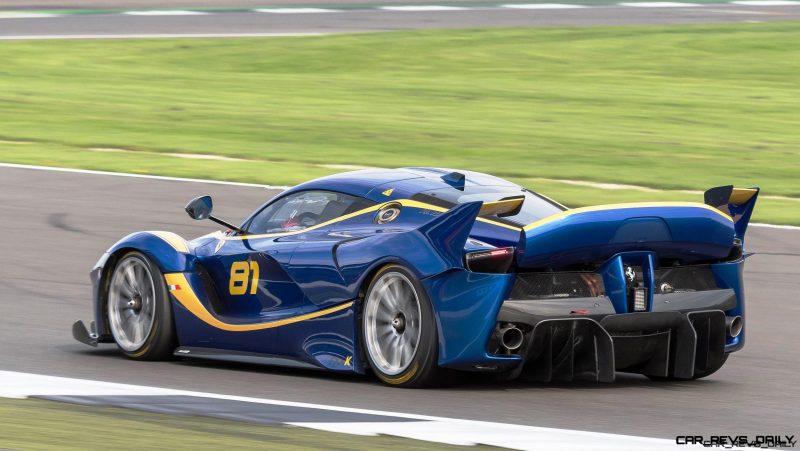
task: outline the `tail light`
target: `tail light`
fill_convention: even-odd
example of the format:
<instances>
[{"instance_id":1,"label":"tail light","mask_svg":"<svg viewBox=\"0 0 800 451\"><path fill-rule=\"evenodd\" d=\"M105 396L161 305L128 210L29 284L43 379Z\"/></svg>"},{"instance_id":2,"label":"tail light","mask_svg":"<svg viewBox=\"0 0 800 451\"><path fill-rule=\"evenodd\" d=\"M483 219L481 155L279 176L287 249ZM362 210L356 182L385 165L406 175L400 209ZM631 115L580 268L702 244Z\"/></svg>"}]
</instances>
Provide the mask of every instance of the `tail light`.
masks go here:
<instances>
[{"instance_id":1,"label":"tail light","mask_svg":"<svg viewBox=\"0 0 800 451\"><path fill-rule=\"evenodd\" d=\"M467 269L474 272L495 273L507 273L513 261L514 251L514 247L507 247L480 251L470 252L465 255L465 265Z\"/></svg>"}]
</instances>

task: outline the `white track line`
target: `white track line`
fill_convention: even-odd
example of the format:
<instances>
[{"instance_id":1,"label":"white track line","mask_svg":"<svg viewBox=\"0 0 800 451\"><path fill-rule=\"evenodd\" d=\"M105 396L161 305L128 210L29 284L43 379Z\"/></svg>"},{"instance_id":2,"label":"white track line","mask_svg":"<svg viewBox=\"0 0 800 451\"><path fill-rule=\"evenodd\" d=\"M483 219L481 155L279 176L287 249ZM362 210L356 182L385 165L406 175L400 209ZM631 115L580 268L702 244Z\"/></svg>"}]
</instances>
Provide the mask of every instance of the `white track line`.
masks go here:
<instances>
[{"instance_id":1,"label":"white track line","mask_svg":"<svg viewBox=\"0 0 800 451\"><path fill-rule=\"evenodd\" d=\"M201 15L206 15L209 13L200 11L178 10L153 10L149 11L129 11L122 13L126 15L139 16L178 16Z\"/></svg>"},{"instance_id":2,"label":"white track line","mask_svg":"<svg viewBox=\"0 0 800 451\"><path fill-rule=\"evenodd\" d=\"M420 5L416 6L384 6L377 9L390 11L409 12L421 12L444 11L461 11L470 9L474 10L476 8L469 8L449 6L433 5Z\"/></svg>"},{"instance_id":3,"label":"white track line","mask_svg":"<svg viewBox=\"0 0 800 451\"><path fill-rule=\"evenodd\" d=\"M632 7L651 8L661 8L684 7L696 7L701 5L692 3L674 2L636 2L634 3L619 3L620 6Z\"/></svg>"},{"instance_id":4,"label":"white track line","mask_svg":"<svg viewBox=\"0 0 800 451\"><path fill-rule=\"evenodd\" d=\"M339 12L342 10L338 10L319 8L266 8L262 9L256 9L252 11L262 13L285 14L295 14L318 13L330 13Z\"/></svg>"},{"instance_id":5,"label":"white track line","mask_svg":"<svg viewBox=\"0 0 800 451\"><path fill-rule=\"evenodd\" d=\"M155 180L212 184L247 187L255 187L269 189L277 189L284 190L290 188L287 186L267 185L248 183L197 179L162 176L137 174L104 171L88 170L54 167L29 165L6 163L0 163L0 168L5 167L9 168L71 173L80 174L111 176L151 179Z\"/></svg>"},{"instance_id":6,"label":"white track line","mask_svg":"<svg viewBox=\"0 0 800 451\"><path fill-rule=\"evenodd\" d=\"M574 9L587 8L583 5L569 4L545 3L538 4L509 4L499 5L503 8L515 9L538 10L568 9Z\"/></svg>"},{"instance_id":7,"label":"white track line","mask_svg":"<svg viewBox=\"0 0 800 451\"><path fill-rule=\"evenodd\" d=\"M774 229L793 230L800 230L800 226L780 225L769 224L763 223L750 223L749 226L753 227L770 228Z\"/></svg>"},{"instance_id":8,"label":"white track line","mask_svg":"<svg viewBox=\"0 0 800 451\"><path fill-rule=\"evenodd\" d=\"M683 449L670 440L571 430L467 420L373 410L237 396L114 383L5 371L0 371L0 397L25 398L31 396L155 396L162 395L189 396L254 403L393 417L421 421L411 424L403 422L305 423L286 423L297 426L335 432L371 436L381 434L456 445L470 445L479 444L523 450L579 451L598 450L605 451L672 450Z\"/></svg>"},{"instance_id":9,"label":"white track line","mask_svg":"<svg viewBox=\"0 0 800 451\"><path fill-rule=\"evenodd\" d=\"M24 12L0 12L0 19L15 19L38 18L46 18L59 17L55 14Z\"/></svg>"},{"instance_id":10,"label":"white track line","mask_svg":"<svg viewBox=\"0 0 800 451\"><path fill-rule=\"evenodd\" d=\"M71 40L94 39L170 39L193 38L236 38L259 37L272 37L276 38L285 37L295 37L322 36L328 33L318 33L310 32L308 33L218 33L170 34L98 34L72 35L22 35L0 36L0 41L6 40L10 41L23 40Z\"/></svg>"},{"instance_id":11,"label":"white track line","mask_svg":"<svg viewBox=\"0 0 800 451\"><path fill-rule=\"evenodd\" d=\"M274 185L266 185L250 183L225 181L185 178L127 173L104 171L67 168L19 164L9 163L0 163L0 168L22 169L82 174L136 178L170 181L213 184L234 186L251 187L258 187L268 189L286 190L290 186ZM750 226L759 227L792 230L800 230L800 226L781 225L777 225L762 223L751 223Z\"/></svg>"}]
</instances>

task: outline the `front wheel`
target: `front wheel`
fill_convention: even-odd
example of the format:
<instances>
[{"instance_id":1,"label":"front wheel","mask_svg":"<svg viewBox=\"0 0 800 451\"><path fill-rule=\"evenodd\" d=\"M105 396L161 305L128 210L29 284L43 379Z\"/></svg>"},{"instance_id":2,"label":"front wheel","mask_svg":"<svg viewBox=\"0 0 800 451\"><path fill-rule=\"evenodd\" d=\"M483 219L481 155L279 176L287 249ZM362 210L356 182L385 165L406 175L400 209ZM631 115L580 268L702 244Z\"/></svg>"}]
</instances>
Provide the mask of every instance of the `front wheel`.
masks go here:
<instances>
[{"instance_id":1,"label":"front wheel","mask_svg":"<svg viewBox=\"0 0 800 451\"><path fill-rule=\"evenodd\" d=\"M171 357L176 345L176 340L171 308L162 273L146 256L138 252L131 252L124 255L114 267L108 287L108 324L115 341L122 352L129 357L139 360L161 360Z\"/></svg>"},{"instance_id":2,"label":"front wheel","mask_svg":"<svg viewBox=\"0 0 800 451\"><path fill-rule=\"evenodd\" d=\"M383 268L376 274L369 287L365 296L362 318L362 332L366 357L376 375L384 382L391 385L403 387L424 387L438 383L443 372L438 366L438 342L437 329L432 306L424 289L413 274L402 266L391 265Z\"/></svg>"}]
</instances>

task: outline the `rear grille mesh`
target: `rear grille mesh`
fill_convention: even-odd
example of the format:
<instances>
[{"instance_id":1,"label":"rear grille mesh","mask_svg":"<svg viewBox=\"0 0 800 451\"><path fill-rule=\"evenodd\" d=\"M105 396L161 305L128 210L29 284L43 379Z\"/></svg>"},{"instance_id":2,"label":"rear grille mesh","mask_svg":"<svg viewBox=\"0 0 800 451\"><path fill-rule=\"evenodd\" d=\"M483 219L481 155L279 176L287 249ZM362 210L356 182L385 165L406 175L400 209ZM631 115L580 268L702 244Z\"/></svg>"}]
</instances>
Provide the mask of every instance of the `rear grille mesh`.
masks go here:
<instances>
[{"instance_id":1,"label":"rear grille mesh","mask_svg":"<svg viewBox=\"0 0 800 451\"><path fill-rule=\"evenodd\" d=\"M602 275L591 272L556 272L552 273L521 273L517 275L510 299L519 300L590 297L601 296L605 294Z\"/></svg>"},{"instance_id":2,"label":"rear grille mesh","mask_svg":"<svg viewBox=\"0 0 800 451\"><path fill-rule=\"evenodd\" d=\"M594 272L545 272L541 273L518 273L509 299L522 300L596 297L606 295L602 275ZM648 291L652 289L654 294L666 294L674 292L685 292L714 290L719 288L709 265L665 267L654 270L654 286L648 287L644 279L644 269L640 266L625 267L633 272L633 280L628 279L630 274L626 274L627 298L629 311L643 311L642 299L636 304L636 291L642 291L638 295L646 300Z\"/></svg>"},{"instance_id":3,"label":"rear grille mesh","mask_svg":"<svg viewBox=\"0 0 800 451\"><path fill-rule=\"evenodd\" d=\"M716 282L711 269L710 265L699 265L695 266L686 266L662 268L655 270L655 293L665 294L673 292L684 292L713 290L719 288Z\"/></svg>"}]
</instances>

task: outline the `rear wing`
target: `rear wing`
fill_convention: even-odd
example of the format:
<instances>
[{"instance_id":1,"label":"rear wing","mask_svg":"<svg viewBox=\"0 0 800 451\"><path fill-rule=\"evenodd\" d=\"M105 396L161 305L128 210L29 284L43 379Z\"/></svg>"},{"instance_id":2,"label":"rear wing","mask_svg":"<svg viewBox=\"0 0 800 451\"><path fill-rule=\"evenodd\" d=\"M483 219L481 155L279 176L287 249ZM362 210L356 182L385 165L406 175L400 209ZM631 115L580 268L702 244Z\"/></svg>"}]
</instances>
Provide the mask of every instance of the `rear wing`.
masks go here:
<instances>
[{"instance_id":1,"label":"rear wing","mask_svg":"<svg viewBox=\"0 0 800 451\"><path fill-rule=\"evenodd\" d=\"M491 202L483 202L479 212L479 216L491 215L495 215L500 217L504 216L517 214L520 210L524 202L525 198L524 196L513 196Z\"/></svg>"},{"instance_id":2,"label":"rear wing","mask_svg":"<svg viewBox=\"0 0 800 451\"><path fill-rule=\"evenodd\" d=\"M743 240L748 225L760 190L758 187L750 188L736 188L732 185L728 185L711 188L704 193L704 203L718 209L727 214L733 218L736 237Z\"/></svg>"}]
</instances>

